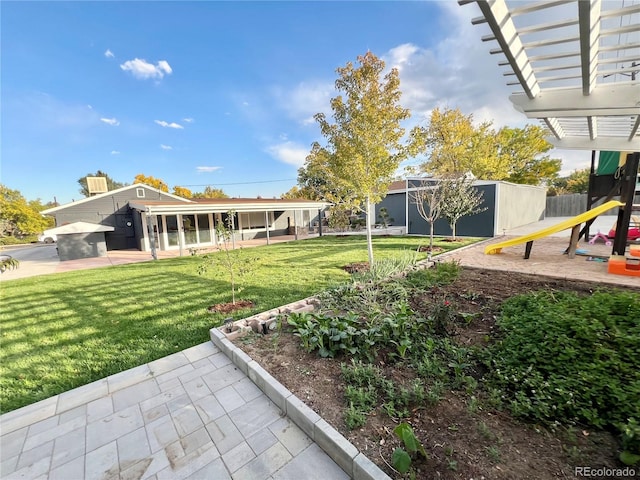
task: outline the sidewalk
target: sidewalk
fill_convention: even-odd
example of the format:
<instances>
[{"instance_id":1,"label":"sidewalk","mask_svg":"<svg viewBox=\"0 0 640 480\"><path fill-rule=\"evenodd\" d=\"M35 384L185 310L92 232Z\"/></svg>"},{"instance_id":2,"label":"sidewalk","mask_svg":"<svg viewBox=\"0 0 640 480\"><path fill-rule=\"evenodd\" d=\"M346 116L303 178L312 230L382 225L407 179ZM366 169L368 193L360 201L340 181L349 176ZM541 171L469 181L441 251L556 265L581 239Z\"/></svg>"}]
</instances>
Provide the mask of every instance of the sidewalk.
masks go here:
<instances>
[{"instance_id":1,"label":"sidewalk","mask_svg":"<svg viewBox=\"0 0 640 480\"><path fill-rule=\"evenodd\" d=\"M348 475L298 427L223 353L211 341L0 416L1 454L0 476L4 479L138 479L245 479L249 480L348 479Z\"/></svg>"}]
</instances>

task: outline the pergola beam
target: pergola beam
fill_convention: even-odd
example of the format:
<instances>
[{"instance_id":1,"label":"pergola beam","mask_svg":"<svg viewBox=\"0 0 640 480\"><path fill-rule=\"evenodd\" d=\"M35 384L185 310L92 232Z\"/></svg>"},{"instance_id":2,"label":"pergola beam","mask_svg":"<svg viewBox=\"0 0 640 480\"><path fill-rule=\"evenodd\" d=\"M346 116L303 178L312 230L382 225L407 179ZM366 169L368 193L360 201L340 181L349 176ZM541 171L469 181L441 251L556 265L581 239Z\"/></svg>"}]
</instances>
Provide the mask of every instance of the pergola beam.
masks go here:
<instances>
[{"instance_id":1,"label":"pergola beam","mask_svg":"<svg viewBox=\"0 0 640 480\"><path fill-rule=\"evenodd\" d=\"M496 0L490 3L486 0L479 0L478 4L503 52L520 82L525 92L530 98L534 98L539 92L540 88L533 73L521 40L512 19L507 6L504 0Z\"/></svg>"},{"instance_id":2,"label":"pergola beam","mask_svg":"<svg viewBox=\"0 0 640 480\"><path fill-rule=\"evenodd\" d=\"M524 113L530 118L539 118L544 116L559 117L570 117L604 115L640 115L640 87L637 83L628 85L610 84L599 85L589 96L584 96L581 88L572 88L549 91L543 91L533 100L522 94L514 94L509 97L516 109ZM555 112L551 115L542 115L550 112Z\"/></svg>"},{"instance_id":3,"label":"pergola beam","mask_svg":"<svg viewBox=\"0 0 640 480\"><path fill-rule=\"evenodd\" d=\"M597 63L600 29L600 20L601 0L595 0L590 2L586 1L578 1L578 13L580 37L580 44L582 80L582 89L584 95L590 95L595 87L596 81Z\"/></svg>"},{"instance_id":4,"label":"pergola beam","mask_svg":"<svg viewBox=\"0 0 640 480\"><path fill-rule=\"evenodd\" d=\"M587 119L590 139L593 140L598 136L597 129L597 118L593 116L588 116Z\"/></svg>"},{"instance_id":5,"label":"pergola beam","mask_svg":"<svg viewBox=\"0 0 640 480\"><path fill-rule=\"evenodd\" d=\"M628 140L631 142L636 135L640 126L640 116L639 114L636 118L634 125L631 130Z\"/></svg>"},{"instance_id":6,"label":"pergola beam","mask_svg":"<svg viewBox=\"0 0 640 480\"><path fill-rule=\"evenodd\" d=\"M559 140L566 136L565 135L564 131L559 123L556 118L545 118L544 121L547 127L555 137L555 138Z\"/></svg>"},{"instance_id":7,"label":"pergola beam","mask_svg":"<svg viewBox=\"0 0 640 480\"><path fill-rule=\"evenodd\" d=\"M599 136L592 141L588 136L566 136L560 140L554 137L547 137L546 140L557 148L568 149L606 151L640 151L640 138L636 137L629 141L624 137L615 137Z\"/></svg>"}]
</instances>

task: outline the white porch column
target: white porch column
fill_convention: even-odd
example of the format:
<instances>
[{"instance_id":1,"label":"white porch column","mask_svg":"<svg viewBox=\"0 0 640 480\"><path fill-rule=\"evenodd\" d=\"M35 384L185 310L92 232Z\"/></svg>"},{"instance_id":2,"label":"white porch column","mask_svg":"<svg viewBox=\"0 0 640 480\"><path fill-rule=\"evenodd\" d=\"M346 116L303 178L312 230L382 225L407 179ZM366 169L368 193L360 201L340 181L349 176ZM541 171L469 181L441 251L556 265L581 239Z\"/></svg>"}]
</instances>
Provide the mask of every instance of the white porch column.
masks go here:
<instances>
[{"instance_id":1,"label":"white porch column","mask_svg":"<svg viewBox=\"0 0 640 480\"><path fill-rule=\"evenodd\" d=\"M269 212L267 211L265 211L265 224L267 244L268 246L270 243L269 224Z\"/></svg>"}]
</instances>

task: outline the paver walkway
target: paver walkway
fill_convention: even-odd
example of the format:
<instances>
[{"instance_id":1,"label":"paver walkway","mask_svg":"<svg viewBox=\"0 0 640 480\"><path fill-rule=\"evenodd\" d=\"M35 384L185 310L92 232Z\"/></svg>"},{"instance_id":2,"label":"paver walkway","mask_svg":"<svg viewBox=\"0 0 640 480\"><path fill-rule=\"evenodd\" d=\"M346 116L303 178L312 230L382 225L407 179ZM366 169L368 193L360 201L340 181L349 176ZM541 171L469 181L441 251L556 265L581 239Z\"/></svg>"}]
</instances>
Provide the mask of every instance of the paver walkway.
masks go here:
<instances>
[{"instance_id":1,"label":"paver walkway","mask_svg":"<svg viewBox=\"0 0 640 480\"><path fill-rule=\"evenodd\" d=\"M267 398L213 343L207 342L172 355L75 389L4 415L0 416L1 450L0 478L5 479L60 479L64 480L195 479L221 480L226 479L348 479L348 475Z\"/></svg>"}]
</instances>

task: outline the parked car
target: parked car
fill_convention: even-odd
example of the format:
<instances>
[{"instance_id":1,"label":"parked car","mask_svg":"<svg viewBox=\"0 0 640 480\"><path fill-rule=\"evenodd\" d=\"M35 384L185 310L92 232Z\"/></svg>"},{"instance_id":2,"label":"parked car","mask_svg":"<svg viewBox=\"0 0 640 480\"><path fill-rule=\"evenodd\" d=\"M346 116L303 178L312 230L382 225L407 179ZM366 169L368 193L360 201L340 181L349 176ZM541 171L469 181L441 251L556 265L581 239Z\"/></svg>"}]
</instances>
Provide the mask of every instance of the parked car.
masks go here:
<instances>
[{"instance_id":1,"label":"parked car","mask_svg":"<svg viewBox=\"0 0 640 480\"><path fill-rule=\"evenodd\" d=\"M42 234L38 236L38 242L42 243L49 244L57 242L57 235L53 233L51 233L47 230L45 230Z\"/></svg>"}]
</instances>

